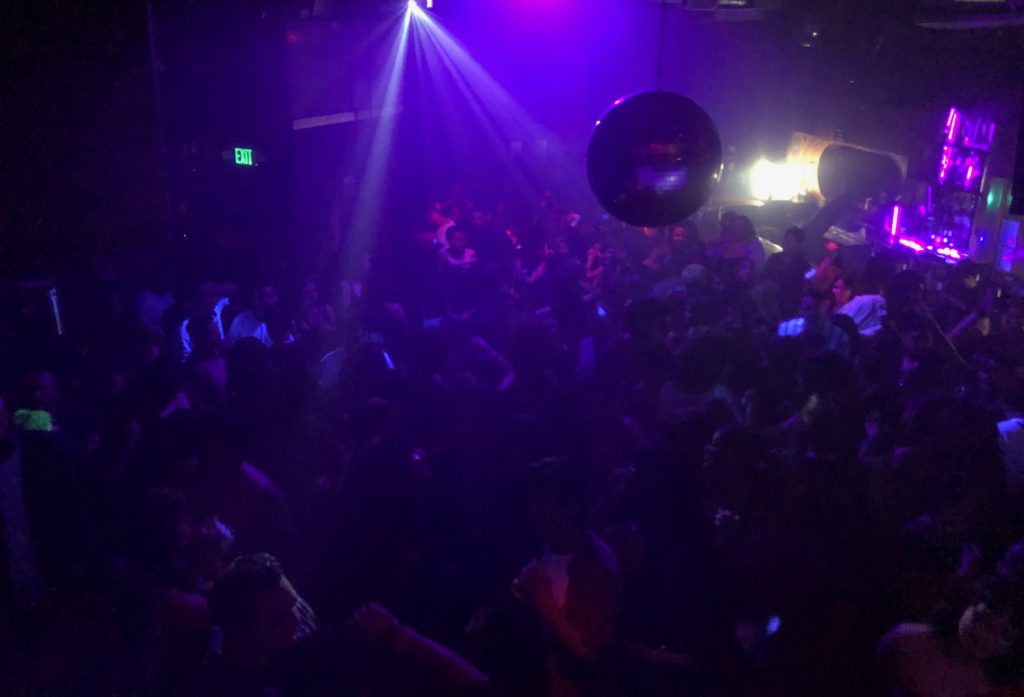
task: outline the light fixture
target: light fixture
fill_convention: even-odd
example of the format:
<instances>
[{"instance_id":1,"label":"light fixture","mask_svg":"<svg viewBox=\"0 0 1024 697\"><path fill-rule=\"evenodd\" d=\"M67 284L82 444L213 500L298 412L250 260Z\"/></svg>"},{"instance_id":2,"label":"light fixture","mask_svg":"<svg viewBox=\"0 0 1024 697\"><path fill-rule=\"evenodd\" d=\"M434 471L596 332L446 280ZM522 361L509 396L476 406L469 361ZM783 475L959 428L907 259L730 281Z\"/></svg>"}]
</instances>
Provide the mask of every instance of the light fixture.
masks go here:
<instances>
[{"instance_id":1,"label":"light fixture","mask_svg":"<svg viewBox=\"0 0 1024 697\"><path fill-rule=\"evenodd\" d=\"M750 173L750 186L753 197L762 201L792 201L808 192L808 180L813 179L814 167L805 164L786 162L775 163L762 159L754 165Z\"/></svg>"}]
</instances>

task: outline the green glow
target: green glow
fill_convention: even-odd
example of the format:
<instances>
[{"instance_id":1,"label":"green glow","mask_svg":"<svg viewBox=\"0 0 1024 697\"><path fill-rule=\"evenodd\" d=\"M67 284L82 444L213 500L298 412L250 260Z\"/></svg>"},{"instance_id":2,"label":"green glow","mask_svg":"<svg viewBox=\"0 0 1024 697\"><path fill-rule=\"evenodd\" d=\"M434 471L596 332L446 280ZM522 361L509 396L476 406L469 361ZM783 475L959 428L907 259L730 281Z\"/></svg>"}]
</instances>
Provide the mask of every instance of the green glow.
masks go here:
<instances>
[{"instance_id":1,"label":"green glow","mask_svg":"<svg viewBox=\"0 0 1024 697\"><path fill-rule=\"evenodd\" d=\"M234 148L235 164L242 166L254 166L253 157L253 152L251 148L241 148L237 147Z\"/></svg>"}]
</instances>

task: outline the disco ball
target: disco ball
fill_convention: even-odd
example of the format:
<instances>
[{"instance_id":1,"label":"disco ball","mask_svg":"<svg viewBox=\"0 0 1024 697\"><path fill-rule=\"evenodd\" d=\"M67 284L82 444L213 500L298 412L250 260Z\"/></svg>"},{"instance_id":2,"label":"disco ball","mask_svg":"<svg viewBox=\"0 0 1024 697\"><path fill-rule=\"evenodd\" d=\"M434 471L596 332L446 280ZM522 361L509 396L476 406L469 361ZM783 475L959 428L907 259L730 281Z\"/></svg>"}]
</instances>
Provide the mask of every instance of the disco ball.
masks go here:
<instances>
[{"instance_id":1,"label":"disco ball","mask_svg":"<svg viewBox=\"0 0 1024 697\"><path fill-rule=\"evenodd\" d=\"M626 223L643 227L665 226L681 221L699 209L710 196L721 175L722 167L722 146L715 125L703 109L690 99L676 93L656 91L641 93L614 103L598 123L591 137L587 154L587 174L591 189L607 212Z\"/></svg>"}]
</instances>

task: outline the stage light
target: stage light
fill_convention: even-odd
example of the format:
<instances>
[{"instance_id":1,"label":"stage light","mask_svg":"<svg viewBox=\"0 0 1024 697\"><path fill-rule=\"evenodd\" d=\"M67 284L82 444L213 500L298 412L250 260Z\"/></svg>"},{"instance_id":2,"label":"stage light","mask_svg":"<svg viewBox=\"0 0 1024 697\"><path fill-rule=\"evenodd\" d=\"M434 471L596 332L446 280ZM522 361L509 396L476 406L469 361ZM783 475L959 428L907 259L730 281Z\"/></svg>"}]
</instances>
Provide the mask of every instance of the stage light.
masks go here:
<instances>
[{"instance_id":1,"label":"stage light","mask_svg":"<svg viewBox=\"0 0 1024 697\"><path fill-rule=\"evenodd\" d=\"M807 191L804 181L806 177L806 168L803 164L785 163L774 163L763 159L756 163L750 173L751 193L755 198L764 201L789 201L795 199Z\"/></svg>"},{"instance_id":2,"label":"stage light","mask_svg":"<svg viewBox=\"0 0 1024 697\"><path fill-rule=\"evenodd\" d=\"M440 128L451 129L447 135L457 141L462 137L457 124L468 116L472 127L478 128L482 139L479 147L487 147L492 152L511 155L515 160L508 163L513 186L523 194L533 196L538 186L560 193L569 188L578 188L573 195L586 196L580 183L562 175L560 166L573 160L565 143L536 120L487 70L445 26L437 14L425 11L421 9L413 15L411 44L421 85L429 85L429 98L436 103L436 111L448 117L440 119ZM524 148L526 143L534 144L536 148Z\"/></svg>"},{"instance_id":3,"label":"stage light","mask_svg":"<svg viewBox=\"0 0 1024 697\"><path fill-rule=\"evenodd\" d=\"M380 201L384 199L386 174L395 136L397 116L400 111L404 72L410 37L410 28L420 22L412 22L413 18L425 16L414 0L410 0L407 11L403 14L395 37L395 42L385 72L386 76L379 88L375 101L380 104L380 113L366 144L367 155L357 197L358 202L349 222L349 231L344 252L345 274L359 273L366 257L373 252L376 232L381 226L381 211Z\"/></svg>"}]
</instances>

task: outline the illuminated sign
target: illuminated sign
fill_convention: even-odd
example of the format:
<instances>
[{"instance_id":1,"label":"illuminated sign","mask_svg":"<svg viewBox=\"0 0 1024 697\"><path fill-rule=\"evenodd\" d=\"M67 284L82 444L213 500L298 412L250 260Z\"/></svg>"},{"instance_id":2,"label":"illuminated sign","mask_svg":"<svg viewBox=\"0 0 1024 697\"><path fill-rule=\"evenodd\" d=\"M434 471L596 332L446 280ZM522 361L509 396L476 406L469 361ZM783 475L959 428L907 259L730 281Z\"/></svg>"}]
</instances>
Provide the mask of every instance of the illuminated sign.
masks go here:
<instances>
[{"instance_id":1,"label":"illuminated sign","mask_svg":"<svg viewBox=\"0 0 1024 697\"><path fill-rule=\"evenodd\" d=\"M236 165L243 166L254 166L253 151L251 148L244 148L236 147L234 150L234 161Z\"/></svg>"}]
</instances>

